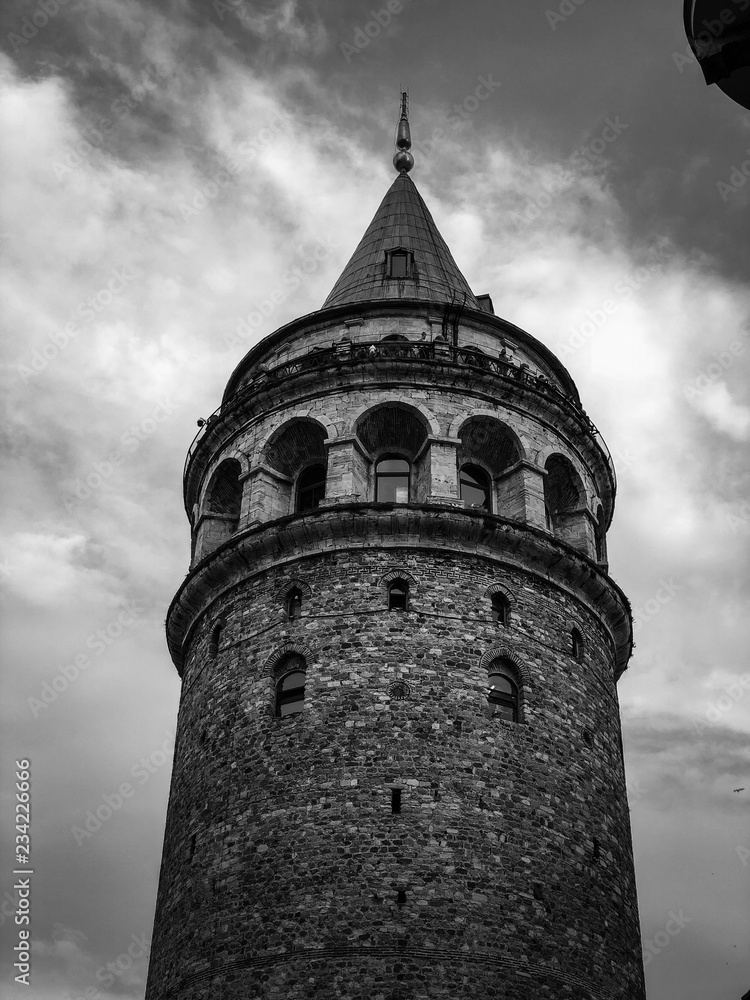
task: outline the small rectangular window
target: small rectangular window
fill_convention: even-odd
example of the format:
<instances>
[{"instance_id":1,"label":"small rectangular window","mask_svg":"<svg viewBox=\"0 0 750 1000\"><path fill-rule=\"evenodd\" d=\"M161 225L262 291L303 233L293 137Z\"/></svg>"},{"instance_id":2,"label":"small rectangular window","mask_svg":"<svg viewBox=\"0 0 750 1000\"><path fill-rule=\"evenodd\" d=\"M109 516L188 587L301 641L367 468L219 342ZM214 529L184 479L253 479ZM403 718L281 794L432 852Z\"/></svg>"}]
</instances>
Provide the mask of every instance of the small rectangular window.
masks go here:
<instances>
[{"instance_id":1,"label":"small rectangular window","mask_svg":"<svg viewBox=\"0 0 750 1000\"><path fill-rule=\"evenodd\" d=\"M391 810L393 814L399 814L401 811L401 789L391 789Z\"/></svg>"},{"instance_id":2,"label":"small rectangular window","mask_svg":"<svg viewBox=\"0 0 750 1000\"><path fill-rule=\"evenodd\" d=\"M404 253L393 253L390 257L390 277L397 278L404 278L408 276L408 256Z\"/></svg>"}]
</instances>

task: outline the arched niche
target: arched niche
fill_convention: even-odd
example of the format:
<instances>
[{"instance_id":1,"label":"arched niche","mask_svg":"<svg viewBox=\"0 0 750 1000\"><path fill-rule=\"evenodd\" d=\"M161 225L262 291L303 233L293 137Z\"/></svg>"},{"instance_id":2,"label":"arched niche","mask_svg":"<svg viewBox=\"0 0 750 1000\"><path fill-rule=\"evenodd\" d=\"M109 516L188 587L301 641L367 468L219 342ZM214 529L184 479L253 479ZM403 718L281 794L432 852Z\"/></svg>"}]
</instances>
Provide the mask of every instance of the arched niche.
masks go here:
<instances>
[{"instance_id":1,"label":"arched niche","mask_svg":"<svg viewBox=\"0 0 750 1000\"><path fill-rule=\"evenodd\" d=\"M592 520L586 505L586 494L582 478L569 458L559 453L553 453L547 457L545 463L544 493L546 528L558 538L592 558L595 558L595 541Z\"/></svg>"},{"instance_id":2,"label":"arched niche","mask_svg":"<svg viewBox=\"0 0 750 1000\"><path fill-rule=\"evenodd\" d=\"M528 521L528 481L530 474L527 467L523 465L524 449L515 431L495 416L483 414L467 418L456 429L460 444L457 450L457 459L460 495L466 506L475 508L483 506L493 512L515 520ZM490 495L488 505L475 503L475 491L464 486L468 471L477 480L481 480L479 472L484 471L490 480Z\"/></svg>"},{"instance_id":3,"label":"arched niche","mask_svg":"<svg viewBox=\"0 0 750 1000\"><path fill-rule=\"evenodd\" d=\"M356 426L356 435L371 463L369 494L370 499L377 500L377 486L376 471L386 466L401 463L407 466L406 477L408 484L404 497L397 502L424 502L429 492L429 468L425 461L425 448L431 430L424 416L415 408L398 401L390 402L386 401L371 408L361 415Z\"/></svg>"},{"instance_id":4,"label":"arched niche","mask_svg":"<svg viewBox=\"0 0 750 1000\"><path fill-rule=\"evenodd\" d=\"M200 516L194 538L194 560L199 561L231 537L238 527L241 513L242 501L241 464L236 458L227 458L220 463L211 475L202 500Z\"/></svg>"},{"instance_id":5,"label":"arched niche","mask_svg":"<svg viewBox=\"0 0 750 1000\"><path fill-rule=\"evenodd\" d=\"M316 420L305 416L295 416L286 421L272 433L260 451L258 462L251 471L251 491L250 516L253 521L264 521L292 513L313 510L325 499L328 460L326 446L328 435L326 428Z\"/></svg>"}]
</instances>

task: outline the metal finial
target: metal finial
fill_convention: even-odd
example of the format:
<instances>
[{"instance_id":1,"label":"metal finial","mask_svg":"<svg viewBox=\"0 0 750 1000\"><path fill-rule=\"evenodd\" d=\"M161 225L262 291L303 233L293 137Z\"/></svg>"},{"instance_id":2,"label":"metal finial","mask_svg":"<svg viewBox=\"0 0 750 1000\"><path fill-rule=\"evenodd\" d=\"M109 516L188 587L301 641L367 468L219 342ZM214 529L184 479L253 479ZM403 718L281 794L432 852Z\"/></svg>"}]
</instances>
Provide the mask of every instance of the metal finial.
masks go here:
<instances>
[{"instance_id":1,"label":"metal finial","mask_svg":"<svg viewBox=\"0 0 750 1000\"><path fill-rule=\"evenodd\" d=\"M408 116L408 92L401 92L401 110L395 142L396 152L393 158L394 167L400 172L408 172L414 166L414 159L409 150L411 146L411 140Z\"/></svg>"}]
</instances>

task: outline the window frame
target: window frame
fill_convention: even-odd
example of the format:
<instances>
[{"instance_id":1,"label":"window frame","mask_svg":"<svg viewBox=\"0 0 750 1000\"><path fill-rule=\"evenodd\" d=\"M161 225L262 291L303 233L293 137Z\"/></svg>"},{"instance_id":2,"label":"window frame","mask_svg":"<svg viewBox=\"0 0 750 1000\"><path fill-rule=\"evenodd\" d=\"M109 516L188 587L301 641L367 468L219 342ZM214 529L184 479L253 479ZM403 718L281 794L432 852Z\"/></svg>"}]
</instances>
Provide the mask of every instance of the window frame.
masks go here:
<instances>
[{"instance_id":1,"label":"window frame","mask_svg":"<svg viewBox=\"0 0 750 1000\"><path fill-rule=\"evenodd\" d=\"M409 604L410 590L408 581L400 577L391 580L388 584L387 589L388 612L405 612L409 610ZM403 606L398 606L393 603L392 594L397 589L403 591Z\"/></svg>"},{"instance_id":2,"label":"window frame","mask_svg":"<svg viewBox=\"0 0 750 1000\"><path fill-rule=\"evenodd\" d=\"M515 670L510 667L504 662L502 657L498 657L487 664L487 701L492 711L492 718L501 718L506 721L518 724L522 721L522 683ZM509 687L510 691L503 691L497 690L492 682L494 678L501 678ZM510 718L506 715L509 709Z\"/></svg>"},{"instance_id":3,"label":"window frame","mask_svg":"<svg viewBox=\"0 0 750 1000\"><path fill-rule=\"evenodd\" d=\"M299 587L294 587L285 595L285 608L287 615L290 620L295 620L301 617L304 600L304 595L302 591Z\"/></svg>"},{"instance_id":4,"label":"window frame","mask_svg":"<svg viewBox=\"0 0 750 1000\"><path fill-rule=\"evenodd\" d=\"M582 634L577 627L573 627L570 634L570 652L574 659L580 662L583 658L584 650L585 646Z\"/></svg>"},{"instance_id":5,"label":"window frame","mask_svg":"<svg viewBox=\"0 0 750 1000\"><path fill-rule=\"evenodd\" d=\"M303 657L298 657L304 666L296 665L282 672L275 680L274 717L279 719L304 713L306 699L307 675L306 664ZM290 678L298 674L302 676L305 682L285 691L284 683ZM285 712L281 711L285 704L299 704L301 707L294 711ZM301 697L292 698L301 691Z\"/></svg>"},{"instance_id":6,"label":"window frame","mask_svg":"<svg viewBox=\"0 0 750 1000\"><path fill-rule=\"evenodd\" d=\"M464 504L464 509L472 509L478 506L488 513L492 513L493 506L492 487L492 478L488 472L480 466L470 462L466 462L459 467L458 474L459 497ZM465 470L476 470L480 477L475 476L472 472L467 472L467 475L474 479L483 479L486 484L483 489L484 489L486 504L480 505L466 503L463 496L463 478ZM472 486L474 484L466 484Z\"/></svg>"},{"instance_id":7,"label":"window frame","mask_svg":"<svg viewBox=\"0 0 750 1000\"><path fill-rule=\"evenodd\" d=\"M304 467L297 476L295 492L295 513L302 513L317 509L325 498L325 494L327 479L327 468L322 462L315 462ZM303 507L301 501L303 494L308 494L320 488L322 486L322 493L317 501ZM303 478L316 470L321 470L322 474L322 478L314 482L310 485L303 485Z\"/></svg>"},{"instance_id":8,"label":"window frame","mask_svg":"<svg viewBox=\"0 0 750 1000\"><path fill-rule=\"evenodd\" d=\"M393 453L386 453L377 458L374 464L374 485L375 503L409 503L411 500L412 482L412 463L403 454ZM381 481L389 479L395 479L399 478L406 478L407 500L392 500L380 499L379 494ZM404 463L407 467L406 473L383 473L378 471L378 466L387 461L399 461Z\"/></svg>"},{"instance_id":9,"label":"window frame","mask_svg":"<svg viewBox=\"0 0 750 1000\"><path fill-rule=\"evenodd\" d=\"M509 624L510 610L510 602L507 596L501 591L496 591L490 595L492 614L494 623L505 627Z\"/></svg>"},{"instance_id":10,"label":"window frame","mask_svg":"<svg viewBox=\"0 0 750 1000\"><path fill-rule=\"evenodd\" d=\"M387 278L395 280L405 280L413 277L414 261L414 256L412 251L403 247L396 247L385 251L385 274ZM394 261L403 261L403 274L394 273Z\"/></svg>"}]
</instances>

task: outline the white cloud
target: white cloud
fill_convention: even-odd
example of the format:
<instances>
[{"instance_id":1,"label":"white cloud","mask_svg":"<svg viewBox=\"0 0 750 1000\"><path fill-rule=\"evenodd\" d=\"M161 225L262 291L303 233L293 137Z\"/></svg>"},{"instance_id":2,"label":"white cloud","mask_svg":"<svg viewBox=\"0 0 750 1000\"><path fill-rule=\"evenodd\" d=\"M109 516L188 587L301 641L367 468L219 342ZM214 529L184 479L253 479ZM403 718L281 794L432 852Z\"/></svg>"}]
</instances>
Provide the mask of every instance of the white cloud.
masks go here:
<instances>
[{"instance_id":1,"label":"white cloud","mask_svg":"<svg viewBox=\"0 0 750 1000\"><path fill-rule=\"evenodd\" d=\"M739 442L750 440L750 407L738 403L733 400L725 382L717 382L707 386L699 393L691 396L690 401L696 410L704 415L712 427L719 432Z\"/></svg>"}]
</instances>

